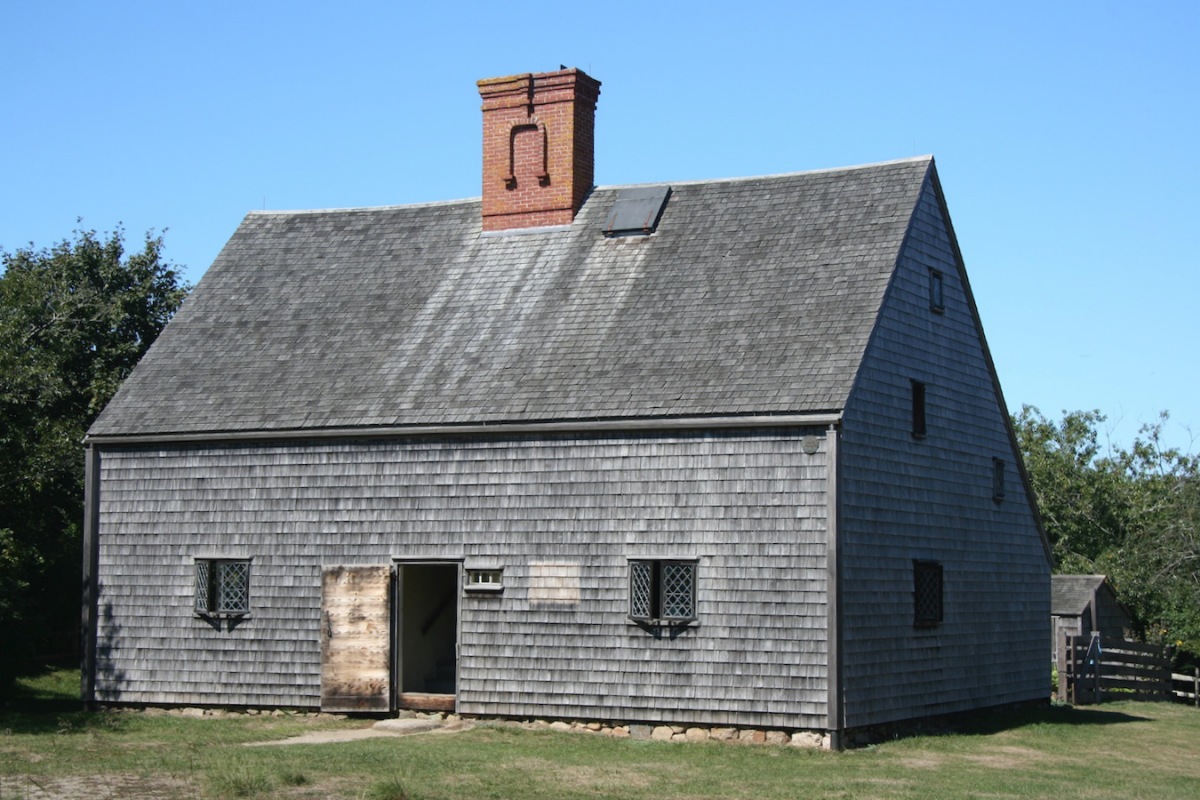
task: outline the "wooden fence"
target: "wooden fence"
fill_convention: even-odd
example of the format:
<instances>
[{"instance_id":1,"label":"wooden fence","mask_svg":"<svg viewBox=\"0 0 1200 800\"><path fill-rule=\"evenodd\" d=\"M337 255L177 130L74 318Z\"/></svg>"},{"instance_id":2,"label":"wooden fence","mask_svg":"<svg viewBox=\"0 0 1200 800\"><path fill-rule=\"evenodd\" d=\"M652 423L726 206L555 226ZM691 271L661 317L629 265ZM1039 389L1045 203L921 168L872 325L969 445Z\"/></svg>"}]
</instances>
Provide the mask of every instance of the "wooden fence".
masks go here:
<instances>
[{"instance_id":1,"label":"wooden fence","mask_svg":"<svg viewBox=\"0 0 1200 800\"><path fill-rule=\"evenodd\" d=\"M1102 638L1097 636L1068 636L1058 655L1059 699L1078 704L1096 703L1115 699L1138 700L1174 700L1173 675L1162 647L1117 639Z\"/></svg>"},{"instance_id":2,"label":"wooden fence","mask_svg":"<svg viewBox=\"0 0 1200 800\"><path fill-rule=\"evenodd\" d=\"M1192 675L1172 673L1172 692L1174 699L1181 702L1188 703L1200 708L1200 667L1196 667Z\"/></svg>"}]
</instances>

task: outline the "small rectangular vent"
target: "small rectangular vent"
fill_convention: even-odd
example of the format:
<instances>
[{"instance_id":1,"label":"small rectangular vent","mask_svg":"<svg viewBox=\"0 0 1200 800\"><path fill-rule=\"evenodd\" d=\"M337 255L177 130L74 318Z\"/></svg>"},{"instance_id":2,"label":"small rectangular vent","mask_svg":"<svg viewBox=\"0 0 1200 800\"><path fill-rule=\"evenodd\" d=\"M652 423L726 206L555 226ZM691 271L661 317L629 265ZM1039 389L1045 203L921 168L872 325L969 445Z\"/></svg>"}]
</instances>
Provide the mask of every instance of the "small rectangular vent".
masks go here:
<instances>
[{"instance_id":1,"label":"small rectangular vent","mask_svg":"<svg viewBox=\"0 0 1200 800\"><path fill-rule=\"evenodd\" d=\"M671 191L669 186L650 186L619 189L612 208L605 222L603 232L607 236L647 235L655 231Z\"/></svg>"}]
</instances>

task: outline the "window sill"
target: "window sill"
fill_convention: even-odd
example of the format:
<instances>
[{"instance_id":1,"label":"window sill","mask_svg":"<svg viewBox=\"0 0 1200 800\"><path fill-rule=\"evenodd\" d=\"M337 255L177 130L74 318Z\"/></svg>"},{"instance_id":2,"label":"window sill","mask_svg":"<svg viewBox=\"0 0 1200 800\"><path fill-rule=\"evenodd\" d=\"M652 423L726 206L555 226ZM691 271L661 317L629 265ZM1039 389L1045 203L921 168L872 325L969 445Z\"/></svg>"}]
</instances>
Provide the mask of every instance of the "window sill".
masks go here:
<instances>
[{"instance_id":1,"label":"window sill","mask_svg":"<svg viewBox=\"0 0 1200 800\"><path fill-rule=\"evenodd\" d=\"M635 619L630 617L626 617L626 625L638 627L643 629L648 628L671 628L700 627L701 623L698 619L684 620L640 619Z\"/></svg>"},{"instance_id":2,"label":"window sill","mask_svg":"<svg viewBox=\"0 0 1200 800\"><path fill-rule=\"evenodd\" d=\"M252 615L248 612L193 612L193 617L199 619L214 620L231 619L242 620L251 619Z\"/></svg>"},{"instance_id":3,"label":"window sill","mask_svg":"<svg viewBox=\"0 0 1200 800\"><path fill-rule=\"evenodd\" d=\"M469 594L501 594L504 590L504 585L468 585L464 587L464 591Z\"/></svg>"}]
</instances>

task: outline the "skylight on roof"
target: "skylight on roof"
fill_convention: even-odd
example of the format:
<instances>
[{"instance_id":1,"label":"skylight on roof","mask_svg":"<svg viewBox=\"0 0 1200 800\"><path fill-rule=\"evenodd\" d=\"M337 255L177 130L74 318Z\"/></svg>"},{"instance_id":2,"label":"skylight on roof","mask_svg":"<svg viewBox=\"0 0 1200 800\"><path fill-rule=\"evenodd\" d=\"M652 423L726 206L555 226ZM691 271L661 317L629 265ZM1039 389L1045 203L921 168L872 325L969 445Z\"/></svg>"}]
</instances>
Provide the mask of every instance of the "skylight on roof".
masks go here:
<instances>
[{"instance_id":1,"label":"skylight on roof","mask_svg":"<svg viewBox=\"0 0 1200 800\"><path fill-rule=\"evenodd\" d=\"M603 233L608 236L646 235L654 232L665 207L670 191L670 186L651 186L620 189L604 224Z\"/></svg>"}]
</instances>

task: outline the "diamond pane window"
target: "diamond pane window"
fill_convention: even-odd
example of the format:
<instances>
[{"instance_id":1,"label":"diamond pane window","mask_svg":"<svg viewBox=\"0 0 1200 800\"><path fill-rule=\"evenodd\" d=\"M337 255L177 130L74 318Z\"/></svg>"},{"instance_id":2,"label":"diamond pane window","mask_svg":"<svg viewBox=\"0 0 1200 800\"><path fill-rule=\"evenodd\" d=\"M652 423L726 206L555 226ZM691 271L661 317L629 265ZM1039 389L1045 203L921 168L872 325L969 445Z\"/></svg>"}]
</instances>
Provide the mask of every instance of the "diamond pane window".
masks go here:
<instances>
[{"instance_id":1,"label":"diamond pane window","mask_svg":"<svg viewBox=\"0 0 1200 800\"><path fill-rule=\"evenodd\" d=\"M221 613L245 613L248 609L249 571L249 562L241 561L218 562L217 610Z\"/></svg>"},{"instance_id":2,"label":"diamond pane window","mask_svg":"<svg viewBox=\"0 0 1200 800\"><path fill-rule=\"evenodd\" d=\"M250 560L198 559L195 563L195 612L199 614L242 615L249 613Z\"/></svg>"},{"instance_id":3,"label":"diamond pane window","mask_svg":"<svg viewBox=\"0 0 1200 800\"><path fill-rule=\"evenodd\" d=\"M695 564L665 562L662 566L662 618L674 620L685 620L694 618Z\"/></svg>"},{"instance_id":4,"label":"diamond pane window","mask_svg":"<svg viewBox=\"0 0 1200 800\"><path fill-rule=\"evenodd\" d=\"M913 561L914 588L914 625L918 627L933 627L943 622L943 575L941 563L931 561Z\"/></svg>"},{"instance_id":5,"label":"diamond pane window","mask_svg":"<svg viewBox=\"0 0 1200 800\"><path fill-rule=\"evenodd\" d=\"M696 584L697 566L696 562L649 560L630 561L630 606L629 615L633 620L649 622L686 622L696 619Z\"/></svg>"},{"instance_id":6,"label":"diamond pane window","mask_svg":"<svg viewBox=\"0 0 1200 800\"><path fill-rule=\"evenodd\" d=\"M206 613L210 611L210 562L205 560L196 560L195 565L195 588L194 609L196 613Z\"/></svg>"},{"instance_id":7,"label":"diamond pane window","mask_svg":"<svg viewBox=\"0 0 1200 800\"><path fill-rule=\"evenodd\" d=\"M654 618L652 599L654 595L654 562L644 561L636 561L630 563L630 616L637 620L648 620Z\"/></svg>"}]
</instances>

